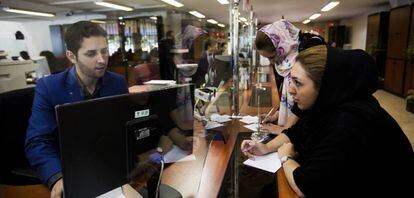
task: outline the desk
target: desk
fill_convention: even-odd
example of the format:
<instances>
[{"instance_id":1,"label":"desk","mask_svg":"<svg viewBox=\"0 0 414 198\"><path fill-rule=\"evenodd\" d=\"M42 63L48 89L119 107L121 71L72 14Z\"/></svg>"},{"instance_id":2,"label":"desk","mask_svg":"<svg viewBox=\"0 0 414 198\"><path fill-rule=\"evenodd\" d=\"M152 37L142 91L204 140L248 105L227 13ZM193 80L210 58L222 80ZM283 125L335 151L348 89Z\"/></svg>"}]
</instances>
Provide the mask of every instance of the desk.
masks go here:
<instances>
[{"instance_id":1,"label":"desk","mask_svg":"<svg viewBox=\"0 0 414 198\"><path fill-rule=\"evenodd\" d=\"M170 185L182 193L183 197L195 197L202 198L217 197L231 154L233 150L234 146L237 136L240 131L248 131L243 126L244 124L239 122L237 119L228 123L225 128L229 135L226 144L222 141L211 141L208 147L202 147L202 149L197 151L197 156L204 156L200 153L206 152L204 160L204 164L201 175L196 172L201 170L196 164L186 163L176 163L171 166L164 172L163 183ZM282 168L277 171L278 188L279 196L280 198L297 197L294 191L290 188ZM251 95L251 90L245 90L240 96L240 115L257 115L257 108L255 107L248 106L249 99ZM272 69L269 74L271 81L266 83L262 83L262 85L272 87L272 102L273 106L279 105L279 101L277 91L274 80L274 77ZM201 125L202 124L195 120L194 129L196 134L204 133ZM270 107L260 109L261 113L266 113L272 108ZM196 175L196 177L191 177L191 175ZM225 110L230 108L221 108ZM191 169L196 166L198 168Z\"/></svg>"},{"instance_id":2,"label":"desk","mask_svg":"<svg viewBox=\"0 0 414 198\"><path fill-rule=\"evenodd\" d=\"M237 136L240 131L247 131L237 119L227 123L223 130L228 132L228 138L226 143L219 140L210 141L200 137L199 147L194 154L198 160L194 161L176 163L168 166L163 175L162 182L171 186L178 190L184 197L217 197L221 186L230 157L234 147ZM39 192L35 197L48 197L48 190L43 185L38 185L22 187L15 187L0 185L0 195L5 195L12 196L6 192L11 192L10 188L14 188L14 192ZM277 176L279 197L297 197L289 185L284 174L283 169L278 169L276 176ZM249 89L240 94L240 113L243 115L257 115L257 108L248 106L249 98L251 94ZM278 105L278 98L277 91L272 73L270 73L271 81L262 85L273 87L272 101L274 107ZM194 130L195 136L200 136L204 134L204 129L202 125L199 121L194 121ZM272 107L261 108L261 113L267 113ZM221 108L226 110L227 108ZM31 193L25 194L30 195Z\"/></svg>"},{"instance_id":3,"label":"desk","mask_svg":"<svg viewBox=\"0 0 414 198\"><path fill-rule=\"evenodd\" d=\"M50 198L50 194L48 189L43 185L34 185L20 186L16 186L0 184L0 197L3 198Z\"/></svg>"}]
</instances>

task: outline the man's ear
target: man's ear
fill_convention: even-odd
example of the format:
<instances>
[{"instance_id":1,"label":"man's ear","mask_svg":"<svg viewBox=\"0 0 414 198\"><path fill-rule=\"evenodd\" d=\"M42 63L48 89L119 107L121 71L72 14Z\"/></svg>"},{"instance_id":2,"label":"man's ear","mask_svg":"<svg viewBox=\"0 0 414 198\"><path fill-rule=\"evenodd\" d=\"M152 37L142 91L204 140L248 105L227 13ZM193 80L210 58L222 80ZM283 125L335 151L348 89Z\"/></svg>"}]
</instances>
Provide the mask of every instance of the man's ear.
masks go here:
<instances>
[{"instance_id":1,"label":"man's ear","mask_svg":"<svg viewBox=\"0 0 414 198\"><path fill-rule=\"evenodd\" d=\"M72 64L76 64L77 62L77 60L76 55L72 52L68 50L66 52L66 57L70 60Z\"/></svg>"}]
</instances>

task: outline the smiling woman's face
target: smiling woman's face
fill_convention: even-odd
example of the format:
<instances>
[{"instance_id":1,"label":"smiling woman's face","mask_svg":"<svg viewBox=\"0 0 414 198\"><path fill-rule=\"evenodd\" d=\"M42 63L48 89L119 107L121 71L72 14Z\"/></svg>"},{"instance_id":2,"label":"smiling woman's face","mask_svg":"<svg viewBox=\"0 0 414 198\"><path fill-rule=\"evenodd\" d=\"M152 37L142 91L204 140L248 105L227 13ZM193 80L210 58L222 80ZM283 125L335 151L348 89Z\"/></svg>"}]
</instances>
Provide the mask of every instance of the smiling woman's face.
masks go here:
<instances>
[{"instance_id":1,"label":"smiling woman's face","mask_svg":"<svg viewBox=\"0 0 414 198\"><path fill-rule=\"evenodd\" d=\"M315 84L312 79L311 79L303 68L302 64L298 61L297 61L293 67L291 71L292 82L291 82L288 90L291 95L292 95L294 100L297 104L299 108L303 110L307 110L312 108L318 96L319 91L316 87Z\"/></svg>"}]
</instances>

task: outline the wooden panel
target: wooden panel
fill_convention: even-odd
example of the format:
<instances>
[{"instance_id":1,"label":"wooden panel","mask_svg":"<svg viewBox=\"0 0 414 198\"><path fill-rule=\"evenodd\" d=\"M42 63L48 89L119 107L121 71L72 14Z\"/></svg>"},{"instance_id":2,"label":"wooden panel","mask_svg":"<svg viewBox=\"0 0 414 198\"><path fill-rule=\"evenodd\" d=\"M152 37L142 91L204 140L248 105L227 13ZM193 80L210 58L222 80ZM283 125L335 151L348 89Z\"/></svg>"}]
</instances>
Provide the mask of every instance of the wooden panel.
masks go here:
<instances>
[{"instance_id":1,"label":"wooden panel","mask_svg":"<svg viewBox=\"0 0 414 198\"><path fill-rule=\"evenodd\" d=\"M408 90L413 89L414 89L414 13L414 4L412 5L411 6L411 13L412 11L411 20L411 25L409 34L408 49L408 61L406 65L405 75L404 90L404 96L407 94Z\"/></svg>"},{"instance_id":2,"label":"wooden panel","mask_svg":"<svg viewBox=\"0 0 414 198\"><path fill-rule=\"evenodd\" d=\"M410 7L408 6L392 9L390 13L389 31L388 50L387 55L389 58L404 59L404 54L407 47L409 27L410 13Z\"/></svg>"},{"instance_id":3,"label":"wooden panel","mask_svg":"<svg viewBox=\"0 0 414 198\"><path fill-rule=\"evenodd\" d=\"M392 90L394 78L394 67L391 59L387 59L386 64L385 71L384 88L385 90L390 91Z\"/></svg>"},{"instance_id":4,"label":"wooden panel","mask_svg":"<svg viewBox=\"0 0 414 198\"><path fill-rule=\"evenodd\" d=\"M373 51L376 47L377 43L379 39L378 35L380 26L380 13L368 16L367 33L366 46L366 50L369 54L373 55Z\"/></svg>"},{"instance_id":5,"label":"wooden panel","mask_svg":"<svg viewBox=\"0 0 414 198\"><path fill-rule=\"evenodd\" d=\"M403 85L404 71L405 61L403 60L391 59L387 59L385 74L384 88L388 91L398 95L402 95L403 89Z\"/></svg>"},{"instance_id":6,"label":"wooden panel","mask_svg":"<svg viewBox=\"0 0 414 198\"><path fill-rule=\"evenodd\" d=\"M366 50L376 61L379 73L379 77L383 78L384 74L387 54L387 49L389 25L389 12L382 12L374 14L368 16L367 32Z\"/></svg>"},{"instance_id":7,"label":"wooden panel","mask_svg":"<svg viewBox=\"0 0 414 198\"><path fill-rule=\"evenodd\" d=\"M408 59L410 60L414 60L414 14L412 14L411 17L411 25L409 33L408 48ZM411 13L413 13L414 9L414 4L412 5L411 6Z\"/></svg>"},{"instance_id":8,"label":"wooden panel","mask_svg":"<svg viewBox=\"0 0 414 198\"><path fill-rule=\"evenodd\" d=\"M406 66L405 78L404 95L405 96L410 89L414 89L414 62L408 62Z\"/></svg>"}]
</instances>

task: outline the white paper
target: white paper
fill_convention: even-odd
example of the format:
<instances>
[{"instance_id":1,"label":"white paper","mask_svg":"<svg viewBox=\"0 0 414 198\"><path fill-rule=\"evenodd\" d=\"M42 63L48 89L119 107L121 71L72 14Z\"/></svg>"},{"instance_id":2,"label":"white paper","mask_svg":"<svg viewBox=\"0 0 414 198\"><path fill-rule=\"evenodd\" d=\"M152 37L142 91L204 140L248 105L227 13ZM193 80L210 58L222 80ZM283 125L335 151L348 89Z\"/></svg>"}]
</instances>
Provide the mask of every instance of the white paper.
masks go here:
<instances>
[{"instance_id":1,"label":"white paper","mask_svg":"<svg viewBox=\"0 0 414 198\"><path fill-rule=\"evenodd\" d=\"M98 198L125 198L124 193L123 195L122 188L120 187L117 188L108 192L97 197Z\"/></svg>"},{"instance_id":2,"label":"white paper","mask_svg":"<svg viewBox=\"0 0 414 198\"><path fill-rule=\"evenodd\" d=\"M225 125L215 122L207 122L206 126L205 124L205 129L207 129L207 130L223 126Z\"/></svg>"},{"instance_id":3,"label":"white paper","mask_svg":"<svg viewBox=\"0 0 414 198\"><path fill-rule=\"evenodd\" d=\"M176 146L177 145L173 145L173 148L163 156L165 164L166 163L180 162L187 161L191 161L196 160L195 155L193 154L187 154L189 153Z\"/></svg>"},{"instance_id":4,"label":"white paper","mask_svg":"<svg viewBox=\"0 0 414 198\"><path fill-rule=\"evenodd\" d=\"M97 198L142 198L142 196L134 189L128 184L126 184L121 187L119 187L101 195L97 196Z\"/></svg>"},{"instance_id":5,"label":"white paper","mask_svg":"<svg viewBox=\"0 0 414 198\"><path fill-rule=\"evenodd\" d=\"M242 163L244 164L253 167L263 170L273 173L274 173L281 167L281 163L278 156L277 152L273 152L263 156L254 156L254 160L249 159Z\"/></svg>"},{"instance_id":6,"label":"white paper","mask_svg":"<svg viewBox=\"0 0 414 198\"><path fill-rule=\"evenodd\" d=\"M231 121L231 119L229 115L220 115L216 113L215 113L210 116L210 120L215 122L222 123L226 122Z\"/></svg>"},{"instance_id":7,"label":"white paper","mask_svg":"<svg viewBox=\"0 0 414 198\"><path fill-rule=\"evenodd\" d=\"M243 117L240 121L244 123L249 124L258 123L258 117L256 116L243 116Z\"/></svg>"},{"instance_id":8,"label":"white paper","mask_svg":"<svg viewBox=\"0 0 414 198\"><path fill-rule=\"evenodd\" d=\"M244 127L251 130L255 132L258 130L258 126L260 126L256 123L257 124L253 124L245 125Z\"/></svg>"},{"instance_id":9,"label":"white paper","mask_svg":"<svg viewBox=\"0 0 414 198\"><path fill-rule=\"evenodd\" d=\"M146 85L168 85L175 84L177 83L173 80L151 80L143 83Z\"/></svg>"}]
</instances>

